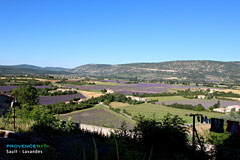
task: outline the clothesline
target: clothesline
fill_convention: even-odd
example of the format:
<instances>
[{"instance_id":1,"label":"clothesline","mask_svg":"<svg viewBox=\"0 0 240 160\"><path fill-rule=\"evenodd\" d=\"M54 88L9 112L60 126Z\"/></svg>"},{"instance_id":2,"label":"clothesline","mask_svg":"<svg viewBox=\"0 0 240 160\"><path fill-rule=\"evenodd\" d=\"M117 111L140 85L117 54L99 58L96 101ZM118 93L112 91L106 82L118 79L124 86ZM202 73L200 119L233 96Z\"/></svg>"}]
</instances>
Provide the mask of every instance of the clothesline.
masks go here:
<instances>
[{"instance_id":1,"label":"clothesline","mask_svg":"<svg viewBox=\"0 0 240 160\"><path fill-rule=\"evenodd\" d=\"M203 123L207 124L211 124L211 126L210 131L218 133L223 133L224 131L224 119L222 118L209 118L206 116L201 115L203 114L194 114L197 118L198 124L203 124ZM238 121L232 121L228 120L226 121L227 125L226 131L230 132L232 136L233 135L237 135L239 140L240 140L240 125ZM191 126L191 124L187 124L189 125L185 125L187 126ZM188 116L192 116L193 114L191 114ZM194 119L194 125L196 124Z\"/></svg>"}]
</instances>

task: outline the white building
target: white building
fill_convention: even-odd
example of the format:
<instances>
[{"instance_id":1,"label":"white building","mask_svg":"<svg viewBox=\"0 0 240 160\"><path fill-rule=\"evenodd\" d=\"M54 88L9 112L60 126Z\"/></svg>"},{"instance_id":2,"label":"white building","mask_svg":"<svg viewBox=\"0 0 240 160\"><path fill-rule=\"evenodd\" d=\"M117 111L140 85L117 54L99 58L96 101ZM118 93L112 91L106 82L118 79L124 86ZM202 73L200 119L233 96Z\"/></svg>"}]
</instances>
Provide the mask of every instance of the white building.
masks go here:
<instances>
[{"instance_id":1,"label":"white building","mask_svg":"<svg viewBox=\"0 0 240 160\"><path fill-rule=\"evenodd\" d=\"M114 90L108 89L107 88L106 94L110 94L114 93Z\"/></svg>"},{"instance_id":2,"label":"white building","mask_svg":"<svg viewBox=\"0 0 240 160\"><path fill-rule=\"evenodd\" d=\"M198 95L198 99L205 99L207 97L204 95Z\"/></svg>"},{"instance_id":3,"label":"white building","mask_svg":"<svg viewBox=\"0 0 240 160\"><path fill-rule=\"evenodd\" d=\"M126 96L127 98L131 98L132 100L141 101L147 101L145 100L147 99L138 97L132 96Z\"/></svg>"},{"instance_id":4,"label":"white building","mask_svg":"<svg viewBox=\"0 0 240 160\"><path fill-rule=\"evenodd\" d=\"M231 112L232 109L235 109L235 111L240 111L240 105L231 105L233 106L229 106L225 108L216 108L212 110L214 111L223 113L230 112Z\"/></svg>"}]
</instances>

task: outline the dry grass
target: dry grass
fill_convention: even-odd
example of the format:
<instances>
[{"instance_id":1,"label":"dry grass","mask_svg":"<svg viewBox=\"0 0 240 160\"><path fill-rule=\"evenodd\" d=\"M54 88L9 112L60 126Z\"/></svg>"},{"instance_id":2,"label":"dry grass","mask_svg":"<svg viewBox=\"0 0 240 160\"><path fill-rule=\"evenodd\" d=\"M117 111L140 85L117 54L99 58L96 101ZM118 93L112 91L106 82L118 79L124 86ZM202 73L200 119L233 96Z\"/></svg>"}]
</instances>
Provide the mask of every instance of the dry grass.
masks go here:
<instances>
[{"instance_id":1,"label":"dry grass","mask_svg":"<svg viewBox=\"0 0 240 160\"><path fill-rule=\"evenodd\" d=\"M68 91L72 90L73 91L77 89L67 89L59 88L57 90L53 90L48 92L53 93L59 91L65 92L63 91Z\"/></svg>"},{"instance_id":2,"label":"dry grass","mask_svg":"<svg viewBox=\"0 0 240 160\"><path fill-rule=\"evenodd\" d=\"M102 95L105 95L100 92L93 92L89 91L77 90L77 91L85 96L85 97L90 98L95 97L93 98L98 97Z\"/></svg>"},{"instance_id":3,"label":"dry grass","mask_svg":"<svg viewBox=\"0 0 240 160\"><path fill-rule=\"evenodd\" d=\"M200 125L196 125L196 129L199 136L201 135L202 136L207 136L205 135L206 133L206 132L210 130L211 125L209 124L202 124ZM189 133L192 134L192 128L193 127L189 128Z\"/></svg>"},{"instance_id":4,"label":"dry grass","mask_svg":"<svg viewBox=\"0 0 240 160\"><path fill-rule=\"evenodd\" d=\"M130 105L126 103L116 102L111 102L109 105L113 108L119 108L128 106Z\"/></svg>"},{"instance_id":5,"label":"dry grass","mask_svg":"<svg viewBox=\"0 0 240 160\"><path fill-rule=\"evenodd\" d=\"M238 94L240 94L240 90L229 89L225 89L224 92L232 92Z\"/></svg>"},{"instance_id":6,"label":"dry grass","mask_svg":"<svg viewBox=\"0 0 240 160\"><path fill-rule=\"evenodd\" d=\"M51 80L47 79L35 78L35 79L40 81L43 82L48 82L55 83L61 81L59 80Z\"/></svg>"},{"instance_id":7,"label":"dry grass","mask_svg":"<svg viewBox=\"0 0 240 160\"><path fill-rule=\"evenodd\" d=\"M214 91L225 92L225 93L232 92L236 94L240 94L240 90L230 89L214 89Z\"/></svg>"},{"instance_id":8,"label":"dry grass","mask_svg":"<svg viewBox=\"0 0 240 160\"><path fill-rule=\"evenodd\" d=\"M223 98L233 100L240 101L240 98L228 97L225 97Z\"/></svg>"},{"instance_id":9,"label":"dry grass","mask_svg":"<svg viewBox=\"0 0 240 160\"><path fill-rule=\"evenodd\" d=\"M167 77L169 78L164 78L169 80L178 79L178 77L177 77Z\"/></svg>"}]
</instances>

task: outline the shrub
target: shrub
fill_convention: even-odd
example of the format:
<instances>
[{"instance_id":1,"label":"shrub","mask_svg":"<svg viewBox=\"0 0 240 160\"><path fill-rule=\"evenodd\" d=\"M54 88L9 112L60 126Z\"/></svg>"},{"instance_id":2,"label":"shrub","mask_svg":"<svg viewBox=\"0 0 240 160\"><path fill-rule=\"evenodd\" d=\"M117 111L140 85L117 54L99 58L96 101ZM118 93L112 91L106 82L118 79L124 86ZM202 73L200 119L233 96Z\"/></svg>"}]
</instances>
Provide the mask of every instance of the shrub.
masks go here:
<instances>
[{"instance_id":1,"label":"shrub","mask_svg":"<svg viewBox=\"0 0 240 160\"><path fill-rule=\"evenodd\" d=\"M194 105L193 110L198 111L204 111L206 109L200 104L199 104L195 106Z\"/></svg>"}]
</instances>

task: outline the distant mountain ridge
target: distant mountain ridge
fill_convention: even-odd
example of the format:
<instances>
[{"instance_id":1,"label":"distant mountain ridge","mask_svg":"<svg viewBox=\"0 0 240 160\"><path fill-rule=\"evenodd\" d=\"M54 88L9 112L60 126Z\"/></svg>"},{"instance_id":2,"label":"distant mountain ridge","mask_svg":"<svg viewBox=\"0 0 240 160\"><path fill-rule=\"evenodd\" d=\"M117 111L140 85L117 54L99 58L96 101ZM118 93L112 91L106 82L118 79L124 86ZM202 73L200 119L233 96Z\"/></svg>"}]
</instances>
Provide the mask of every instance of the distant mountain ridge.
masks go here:
<instances>
[{"instance_id":1,"label":"distant mountain ridge","mask_svg":"<svg viewBox=\"0 0 240 160\"><path fill-rule=\"evenodd\" d=\"M105 78L124 78L133 79L135 78L148 80L159 79L177 79L186 80L184 79L193 80L221 81L224 80L240 80L240 61L228 62L215 61L201 60L191 60L187 61L172 61L156 63L135 63L114 65L104 64L92 64L82 65L78 67L72 69L68 69L59 67L41 67L30 65L1 66L0 67L0 75L9 74L64 74L68 74L80 76L98 77Z\"/></svg>"},{"instance_id":2,"label":"distant mountain ridge","mask_svg":"<svg viewBox=\"0 0 240 160\"><path fill-rule=\"evenodd\" d=\"M22 64L20 65L14 65L9 67L13 67L17 68L30 69L34 69L41 70L56 71L66 71L70 69L59 67L42 67L31 65L26 64Z\"/></svg>"},{"instance_id":3,"label":"distant mountain ridge","mask_svg":"<svg viewBox=\"0 0 240 160\"><path fill-rule=\"evenodd\" d=\"M187 61L172 61L156 63L135 63L115 65L96 64L92 64L80 66L73 69L70 71L76 74L84 76L106 77L113 78L131 78L136 77L140 79L146 79L150 80L155 79L174 79L174 78L178 79L203 80L215 81L230 80L236 80L240 78L240 62L224 62L218 61L196 60L191 60Z\"/></svg>"},{"instance_id":4,"label":"distant mountain ridge","mask_svg":"<svg viewBox=\"0 0 240 160\"><path fill-rule=\"evenodd\" d=\"M32 65L22 64L21 65L17 65L5 66L0 65L0 75L39 75L56 74L71 74L68 71L69 69L58 67L40 67Z\"/></svg>"}]
</instances>

